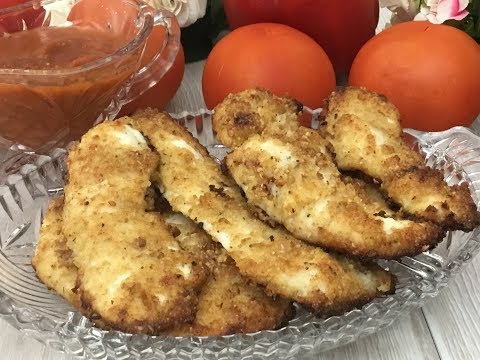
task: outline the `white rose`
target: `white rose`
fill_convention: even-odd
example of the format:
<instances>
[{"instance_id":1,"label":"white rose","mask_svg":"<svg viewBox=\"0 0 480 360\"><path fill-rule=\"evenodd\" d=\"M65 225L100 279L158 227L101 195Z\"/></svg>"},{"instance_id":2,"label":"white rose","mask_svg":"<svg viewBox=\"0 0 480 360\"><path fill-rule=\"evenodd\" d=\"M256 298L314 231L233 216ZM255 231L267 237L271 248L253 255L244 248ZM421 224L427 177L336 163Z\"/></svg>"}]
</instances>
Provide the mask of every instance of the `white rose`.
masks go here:
<instances>
[{"instance_id":1,"label":"white rose","mask_svg":"<svg viewBox=\"0 0 480 360\"><path fill-rule=\"evenodd\" d=\"M51 3L43 5L45 10L50 13L51 20L50 25L56 26L69 25L70 23L66 20L71 9L73 5L73 1L56 1Z\"/></svg>"},{"instance_id":2,"label":"white rose","mask_svg":"<svg viewBox=\"0 0 480 360\"><path fill-rule=\"evenodd\" d=\"M192 24L199 19L205 16L207 4L207 0L145 0L148 4L155 8L164 8L175 14L179 23L180 27L186 27Z\"/></svg>"},{"instance_id":3,"label":"white rose","mask_svg":"<svg viewBox=\"0 0 480 360\"><path fill-rule=\"evenodd\" d=\"M393 13L391 21L392 25L400 22L409 21L413 19L420 9L420 0L380 0L380 7L387 7Z\"/></svg>"}]
</instances>

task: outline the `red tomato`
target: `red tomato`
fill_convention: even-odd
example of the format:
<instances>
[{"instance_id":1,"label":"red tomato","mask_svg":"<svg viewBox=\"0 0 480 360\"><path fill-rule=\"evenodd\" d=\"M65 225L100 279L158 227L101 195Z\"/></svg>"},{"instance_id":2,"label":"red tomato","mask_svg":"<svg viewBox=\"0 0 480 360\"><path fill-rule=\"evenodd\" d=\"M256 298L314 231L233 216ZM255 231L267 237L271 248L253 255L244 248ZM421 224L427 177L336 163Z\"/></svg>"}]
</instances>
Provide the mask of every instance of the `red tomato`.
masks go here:
<instances>
[{"instance_id":1,"label":"red tomato","mask_svg":"<svg viewBox=\"0 0 480 360\"><path fill-rule=\"evenodd\" d=\"M331 60L338 75L347 73L356 54L363 44L373 36L378 22L379 6L378 0L351 0L340 5L338 1L326 0L233 0L223 0L228 23L232 29L248 24L260 22L277 22L291 26L304 32L316 40L326 52Z\"/></svg>"},{"instance_id":2,"label":"red tomato","mask_svg":"<svg viewBox=\"0 0 480 360\"><path fill-rule=\"evenodd\" d=\"M75 3L70 12L67 19L76 25L89 26L113 31L117 33L126 35L126 40L130 40L137 32L135 21L137 13L137 9L126 2L114 0L80 0Z\"/></svg>"},{"instance_id":3,"label":"red tomato","mask_svg":"<svg viewBox=\"0 0 480 360\"><path fill-rule=\"evenodd\" d=\"M325 99L335 88L335 75L331 63L322 48L312 39L303 33L285 25L269 23L261 23L246 26L236 29L218 42L209 55L205 64L202 81L203 94L207 106L212 109L229 94L251 88L260 87L268 89L277 95L283 96L287 94L312 108L320 107Z\"/></svg>"},{"instance_id":4,"label":"red tomato","mask_svg":"<svg viewBox=\"0 0 480 360\"><path fill-rule=\"evenodd\" d=\"M43 7L35 8L31 5L16 11L8 12L8 14L0 14L0 35L4 33L11 33L27 29L38 27L44 24L46 12ZM15 6L29 1L27 0L0 0L0 10Z\"/></svg>"},{"instance_id":5,"label":"red tomato","mask_svg":"<svg viewBox=\"0 0 480 360\"><path fill-rule=\"evenodd\" d=\"M349 85L362 86L385 95L400 109L402 126L427 131L437 131L444 130L456 125L469 126L480 112L480 46L464 32L446 25L437 25L426 22L413 21L396 25L382 32L371 40L361 49L353 63L349 79Z\"/></svg>"},{"instance_id":6,"label":"red tomato","mask_svg":"<svg viewBox=\"0 0 480 360\"><path fill-rule=\"evenodd\" d=\"M16 5L30 1L32 0L0 0L0 9L2 9L12 7Z\"/></svg>"}]
</instances>

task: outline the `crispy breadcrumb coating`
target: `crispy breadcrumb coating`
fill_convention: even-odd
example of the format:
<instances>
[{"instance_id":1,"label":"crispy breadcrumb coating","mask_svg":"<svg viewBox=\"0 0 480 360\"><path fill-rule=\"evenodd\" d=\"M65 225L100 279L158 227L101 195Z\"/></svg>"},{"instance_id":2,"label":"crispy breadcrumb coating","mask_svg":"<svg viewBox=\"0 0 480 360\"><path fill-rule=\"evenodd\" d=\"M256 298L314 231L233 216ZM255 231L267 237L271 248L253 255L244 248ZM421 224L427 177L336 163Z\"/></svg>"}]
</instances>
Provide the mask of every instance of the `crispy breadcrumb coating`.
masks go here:
<instances>
[{"instance_id":1,"label":"crispy breadcrumb coating","mask_svg":"<svg viewBox=\"0 0 480 360\"><path fill-rule=\"evenodd\" d=\"M63 216L63 231L73 255L73 260L78 269L78 290L83 308L89 309L91 317L99 316L107 327L131 333L155 334L174 325L192 320L196 313L199 292L207 277L207 270L196 261L194 255L182 249L172 235L169 228L158 213L146 212L147 205L145 195L152 174L158 166L159 157L151 151L140 133L122 121L102 123L85 134L78 145L69 151L67 162L68 170L68 182L65 187L65 198Z\"/></svg>"},{"instance_id":2,"label":"crispy breadcrumb coating","mask_svg":"<svg viewBox=\"0 0 480 360\"><path fill-rule=\"evenodd\" d=\"M365 265L351 259L329 254L318 248L310 246L297 239L281 228L273 229L254 217L243 200L239 189L233 184L231 179L225 176L203 146L184 128L177 124L167 115L151 110L134 115L131 125L142 133L159 154L161 159L156 181L174 210L181 212L202 226L214 239L220 243L234 260L241 273L253 281L264 286L269 293L292 299L321 314L341 313L394 290L394 276L374 264Z\"/></svg>"},{"instance_id":3,"label":"crispy breadcrumb coating","mask_svg":"<svg viewBox=\"0 0 480 360\"><path fill-rule=\"evenodd\" d=\"M283 134L295 131L298 127L298 116L303 107L300 103L290 98L274 96L268 91L260 89L251 89L236 93L230 94L218 105L214 108L213 122L214 130L219 141L228 147L235 148L241 145L253 134L261 134L264 130L273 129L279 134Z\"/></svg>"},{"instance_id":4,"label":"crispy breadcrumb coating","mask_svg":"<svg viewBox=\"0 0 480 360\"><path fill-rule=\"evenodd\" d=\"M62 229L63 197L52 199L49 205L40 230L40 236L32 261L32 265L36 272L38 278L51 289L55 290L58 294L64 298L75 308L81 310L81 304L79 296L75 293L78 269L73 263L72 252L68 246L67 241L63 234Z\"/></svg>"},{"instance_id":5,"label":"crispy breadcrumb coating","mask_svg":"<svg viewBox=\"0 0 480 360\"><path fill-rule=\"evenodd\" d=\"M248 280L241 275L234 262L220 244L213 242L210 236L196 224L179 213L165 213L166 223L172 226L172 231L182 247L201 256L203 262L210 271L210 276L200 292L198 308L195 318L193 322L180 325L167 332L168 335L182 336L191 335L200 336L223 335L254 332L261 330L276 329L290 319L293 314L293 307L290 301L278 297L274 298L267 295L262 287Z\"/></svg>"},{"instance_id":6,"label":"crispy breadcrumb coating","mask_svg":"<svg viewBox=\"0 0 480 360\"><path fill-rule=\"evenodd\" d=\"M228 97L227 101L215 109L213 124L218 134L229 134L223 137L233 149L226 161L230 174L245 193L249 203L263 210L275 221L282 224L295 236L310 243L353 256L389 259L418 254L437 244L444 236L442 229L431 223L420 223L388 216L388 207L381 213L359 196L355 187L343 181L329 151L329 145L317 131L299 126L292 102L260 90L248 90ZM236 104L240 104L242 115L250 119L250 127L247 132L243 125L235 122L239 109ZM236 133L246 139L240 145Z\"/></svg>"},{"instance_id":7,"label":"crispy breadcrumb coating","mask_svg":"<svg viewBox=\"0 0 480 360\"><path fill-rule=\"evenodd\" d=\"M293 314L292 303L279 297L275 299L265 294L264 289L241 276L233 261L219 244L212 241L206 233L190 220L178 213L162 213L173 236L178 240L180 247L196 254L198 259L209 271L209 277L201 289L194 321L177 325L173 328L159 333L164 335L183 336L207 336L254 332L261 330L274 330L290 319ZM78 269L73 263L72 252L68 247L62 232L63 212L63 197L52 200L41 228L41 234L32 263L40 280L67 300L73 306L82 312L80 298L75 291ZM109 329L100 319L92 319L97 327Z\"/></svg>"},{"instance_id":8,"label":"crispy breadcrumb coating","mask_svg":"<svg viewBox=\"0 0 480 360\"><path fill-rule=\"evenodd\" d=\"M385 97L361 88L350 87L333 93L326 103L325 125L321 131L327 135L333 146L338 167L343 170L359 170L381 182L381 189L392 200L400 205L403 211L420 219L434 222L445 229L470 231L480 224L480 216L473 201L467 184L448 186L444 180L442 172L427 167L421 156L407 145L402 137L399 112Z\"/></svg>"}]
</instances>

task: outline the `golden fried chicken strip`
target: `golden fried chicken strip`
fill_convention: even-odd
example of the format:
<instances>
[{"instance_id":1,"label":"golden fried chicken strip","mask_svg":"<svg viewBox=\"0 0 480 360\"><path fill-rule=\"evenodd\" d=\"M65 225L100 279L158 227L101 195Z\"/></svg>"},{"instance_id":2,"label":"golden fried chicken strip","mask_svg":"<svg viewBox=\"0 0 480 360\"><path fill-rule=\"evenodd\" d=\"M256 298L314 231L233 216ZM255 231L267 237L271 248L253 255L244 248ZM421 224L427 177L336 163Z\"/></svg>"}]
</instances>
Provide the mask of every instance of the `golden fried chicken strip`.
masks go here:
<instances>
[{"instance_id":1,"label":"golden fried chicken strip","mask_svg":"<svg viewBox=\"0 0 480 360\"><path fill-rule=\"evenodd\" d=\"M310 246L296 239L281 228L273 229L251 215L237 188L229 178L222 174L214 160L210 158L205 148L184 128L177 124L166 114L160 114L152 110L137 114L132 121L132 126L143 133L160 155L162 164L158 169L158 184L174 210L182 213L202 225L215 241L220 242L234 260L241 273L255 282L265 286L267 292L295 300L318 313L326 314L343 312L356 306L361 305L380 295L390 293L394 290L394 276L374 264L364 265L356 261L328 254L319 248Z\"/></svg>"},{"instance_id":2,"label":"golden fried chicken strip","mask_svg":"<svg viewBox=\"0 0 480 360\"><path fill-rule=\"evenodd\" d=\"M54 290L76 309L86 316L91 316L91 309L84 308L79 295L76 290L77 284L78 269L73 262L73 255L71 250L68 246L67 241L62 231L63 219L63 211L64 197L54 198L49 204L47 212L40 229L40 237L35 250L35 253L32 259L32 265L36 272L38 278L50 289ZM91 319L97 327L107 329L109 328L103 323L101 318L96 317Z\"/></svg>"},{"instance_id":3,"label":"golden fried chicken strip","mask_svg":"<svg viewBox=\"0 0 480 360\"><path fill-rule=\"evenodd\" d=\"M49 204L47 212L40 229L40 236L32 261L32 265L36 272L38 278L49 288L54 290L74 307L80 310L81 304L80 299L75 291L77 278L77 267L73 264L72 253L62 232L63 196L52 200Z\"/></svg>"},{"instance_id":4,"label":"golden fried chicken strip","mask_svg":"<svg viewBox=\"0 0 480 360\"><path fill-rule=\"evenodd\" d=\"M302 127L298 124L296 103L292 99L277 97L264 90L249 90L229 95L226 100L215 108L213 120L214 129L227 145L235 149L227 157L226 164L236 183L240 185L250 204L261 209L275 221L282 224L295 236L310 243L322 246L335 251L361 257L376 257L388 259L417 254L437 244L444 236L442 229L432 223L419 223L387 216L389 207L379 211L377 207L372 207L359 196L356 187L344 183L328 149L330 145L316 131ZM249 120L236 122L240 118Z\"/></svg>"},{"instance_id":5,"label":"golden fried chicken strip","mask_svg":"<svg viewBox=\"0 0 480 360\"><path fill-rule=\"evenodd\" d=\"M254 332L261 330L276 329L288 320L293 315L293 308L291 302L280 297L274 298L267 295L262 287L248 280L240 274L233 261L219 243L213 242L210 236L196 224L189 219L179 213L164 213L166 223L172 226L173 234L179 242L181 247L201 256L201 261L207 265L211 274L200 293L198 308L195 319L192 323L180 324L165 334L177 336L202 336L223 335Z\"/></svg>"},{"instance_id":6,"label":"golden fried chicken strip","mask_svg":"<svg viewBox=\"0 0 480 360\"><path fill-rule=\"evenodd\" d=\"M342 174L342 181L349 186L353 187L356 193L361 199L361 201L367 205L369 209L380 216L396 217L397 215L391 208L378 189L378 187L371 183L367 182L363 179L360 178Z\"/></svg>"},{"instance_id":7,"label":"golden fried chicken strip","mask_svg":"<svg viewBox=\"0 0 480 360\"><path fill-rule=\"evenodd\" d=\"M409 147L402 138L399 112L385 97L361 88L350 87L334 93L330 96L326 104L325 128L320 131L326 133L334 148L338 167L343 170L358 170L380 181L382 190L395 202L402 206L402 210L421 219L435 222L446 229L470 231L480 223L480 216L470 194L467 184L449 186L445 183L442 172L427 167L420 155Z\"/></svg>"},{"instance_id":8,"label":"golden fried chicken strip","mask_svg":"<svg viewBox=\"0 0 480 360\"><path fill-rule=\"evenodd\" d=\"M262 288L241 276L233 261L219 244L213 242L208 235L190 220L177 213L168 213L163 216L182 248L198 255L198 259L209 269L210 274L199 295L198 309L193 322L178 325L164 333L164 335L183 336L201 336L224 335L236 333L244 333L277 328L291 317L293 310L290 302L279 297L275 299L266 295ZM63 197L52 200L41 228L41 236L32 263L40 280L67 300L73 306L79 310L81 304L79 296L74 292L78 271L73 262L72 252L68 247L62 232ZM98 327L105 328L105 324L101 323L101 319L94 319Z\"/></svg>"},{"instance_id":9,"label":"golden fried chicken strip","mask_svg":"<svg viewBox=\"0 0 480 360\"><path fill-rule=\"evenodd\" d=\"M235 148L241 145L253 134L260 134L266 130L272 133L285 134L295 130L299 127L298 116L303 107L300 103L293 99L286 97L278 97L266 90L260 89L251 89L236 93L230 94L214 109L213 122L214 130L219 141L228 147Z\"/></svg>"},{"instance_id":10,"label":"golden fried chicken strip","mask_svg":"<svg viewBox=\"0 0 480 360\"><path fill-rule=\"evenodd\" d=\"M227 166L234 179L241 187L250 203L261 208L276 221L282 224L295 236L310 243L322 246L329 249L355 256L389 259L418 254L437 244L444 236L442 229L431 223L417 223L413 221L387 217L387 211L382 212L362 200L355 187L344 183L339 172L328 154L319 151L322 147L322 140L316 131L300 127L292 136L253 135L227 157Z\"/></svg>"},{"instance_id":11,"label":"golden fried chicken strip","mask_svg":"<svg viewBox=\"0 0 480 360\"><path fill-rule=\"evenodd\" d=\"M158 213L144 212L147 206L145 195L151 176L158 164L159 156L152 152L140 133L120 120L98 125L83 136L80 143L70 150L67 158L68 172L68 182L65 187L65 199L63 217L63 232L73 253L73 260L78 269L78 289L83 307L90 309L92 316L99 315L106 326L130 333L155 334L174 325L192 320L195 316L199 292L207 277L207 272L193 254L183 250L171 234L168 227Z\"/></svg>"}]
</instances>

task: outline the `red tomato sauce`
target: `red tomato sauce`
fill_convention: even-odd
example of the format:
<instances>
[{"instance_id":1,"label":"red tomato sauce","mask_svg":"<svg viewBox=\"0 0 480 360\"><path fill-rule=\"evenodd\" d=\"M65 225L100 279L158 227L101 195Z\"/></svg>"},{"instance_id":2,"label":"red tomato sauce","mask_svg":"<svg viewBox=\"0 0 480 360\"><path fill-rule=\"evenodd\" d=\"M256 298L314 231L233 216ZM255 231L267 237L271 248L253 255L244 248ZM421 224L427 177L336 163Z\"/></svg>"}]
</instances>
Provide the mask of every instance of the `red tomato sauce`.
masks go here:
<instances>
[{"instance_id":1,"label":"red tomato sauce","mask_svg":"<svg viewBox=\"0 0 480 360\"><path fill-rule=\"evenodd\" d=\"M7 71L0 71L0 135L4 138L30 147L37 150L56 140L55 145L65 145L68 141L77 139L92 126L95 120L109 104L121 85L138 67L139 49L115 62L109 62L104 65L60 75L30 76L27 71L11 74ZM61 70L70 69L111 55L125 43L125 36L99 29L73 26L71 27L42 27L27 31L18 32L0 38L0 69L49 70Z\"/></svg>"},{"instance_id":2,"label":"red tomato sauce","mask_svg":"<svg viewBox=\"0 0 480 360\"><path fill-rule=\"evenodd\" d=\"M74 27L40 27L33 30L14 33L8 36L0 37L0 47L2 56L0 58L0 68L7 69L28 69L43 70L72 68L103 57L116 51L122 44L120 37L113 33L89 27Z\"/></svg>"}]
</instances>

